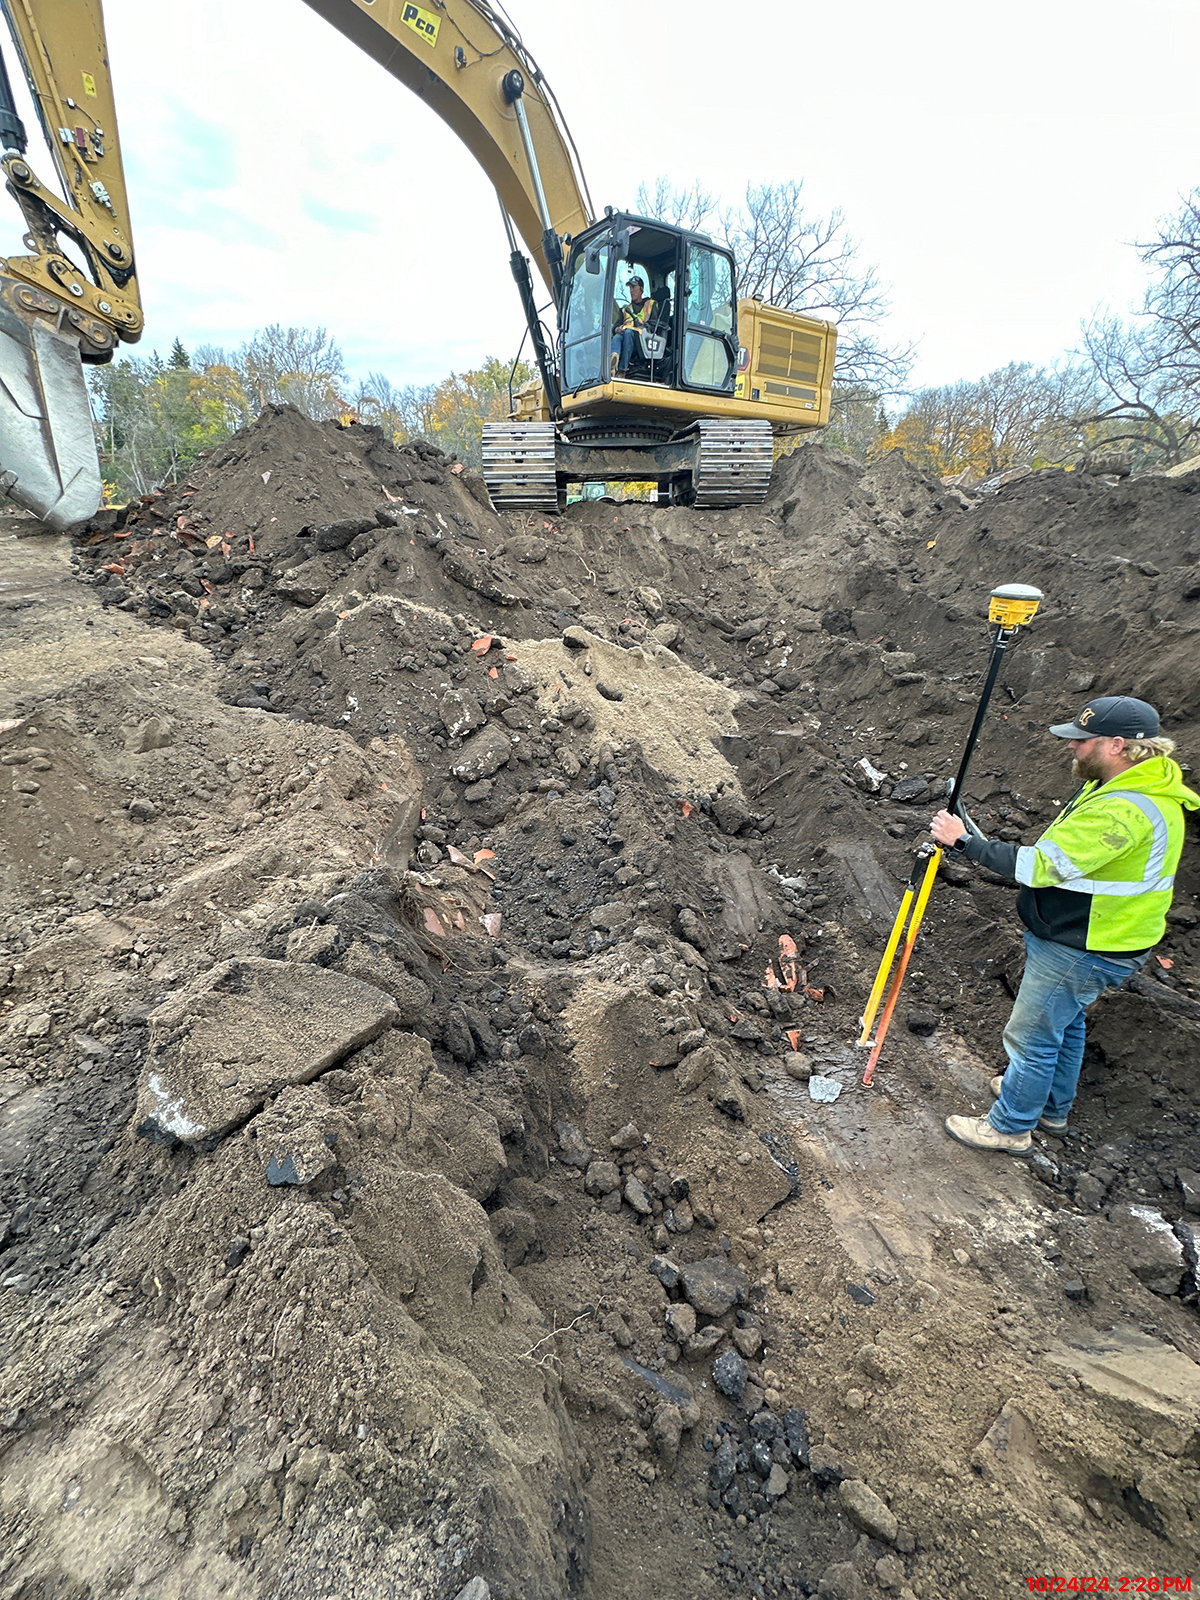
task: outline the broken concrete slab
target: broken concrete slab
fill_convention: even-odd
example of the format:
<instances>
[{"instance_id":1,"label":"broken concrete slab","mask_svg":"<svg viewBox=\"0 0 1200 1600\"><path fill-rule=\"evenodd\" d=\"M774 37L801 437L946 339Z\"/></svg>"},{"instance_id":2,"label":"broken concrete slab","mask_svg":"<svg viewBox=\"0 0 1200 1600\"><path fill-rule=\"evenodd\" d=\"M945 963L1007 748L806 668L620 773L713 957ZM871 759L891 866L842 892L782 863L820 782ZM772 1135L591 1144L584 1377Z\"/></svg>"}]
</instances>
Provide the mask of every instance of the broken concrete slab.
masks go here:
<instances>
[{"instance_id":1,"label":"broken concrete slab","mask_svg":"<svg viewBox=\"0 0 1200 1600\"><path fill-rule=\"evenodd\" d=\"M1078 1340L1054 1345L1046 1354L1050 1363L1074 1373L1084 1388L1105 1399L1135 1409L1143 1426L1151 1419L1177 1423L1191 1432L1200 1413L1200 1366L1179 1350L1126 1324Z\"/></svg>"},{"instance_id":2,"label":"broken concrete slab","mask_svg":"<svg viewBox=\"0 0 1200 1600\"><path fill-rule=\"evenodd\" d=\"M378 989L334 971L312 965L250 958L222 962L150 1013L150 1047L139 1089L136 1118L137 1132L162 1142L194 1144L220 1137L242 1123L285 1085L306 1083L391 1026L397 1015L391 998Z\"/></svg>"}]
</instances>

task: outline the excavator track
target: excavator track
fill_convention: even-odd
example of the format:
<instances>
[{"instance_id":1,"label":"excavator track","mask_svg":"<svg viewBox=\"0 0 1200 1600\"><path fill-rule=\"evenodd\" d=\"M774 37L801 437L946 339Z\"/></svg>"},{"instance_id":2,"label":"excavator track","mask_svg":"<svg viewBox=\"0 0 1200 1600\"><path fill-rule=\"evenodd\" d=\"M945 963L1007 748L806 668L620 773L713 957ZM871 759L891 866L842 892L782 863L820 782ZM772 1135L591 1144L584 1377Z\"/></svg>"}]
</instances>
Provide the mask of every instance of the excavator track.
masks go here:
<instances>
[{"instance_id":1,"label":"excavator track","mask_svg":"<svg viewBox=\"0 0 1200 1600\"><path fill-rule=\"evenodd\" d=\"M482 440L483 477L496 510L530 510L556 514L559 508L555 458L556 431L553 422L540 422L484 424Z\"/></svg>"},{"instance_id":2,"label":"excavator track","mask_svg":"<svg viewBox=\"0 0 1200 1600\"><path fill-rule=\"evenodd\" d=\"M698 461L693 473L694 504L699 507L726 507L760 504L766 497L773 464L773 436L769 422L756 420L726 421L704 419L699 421Z\"/></svg>"}]
</instances>

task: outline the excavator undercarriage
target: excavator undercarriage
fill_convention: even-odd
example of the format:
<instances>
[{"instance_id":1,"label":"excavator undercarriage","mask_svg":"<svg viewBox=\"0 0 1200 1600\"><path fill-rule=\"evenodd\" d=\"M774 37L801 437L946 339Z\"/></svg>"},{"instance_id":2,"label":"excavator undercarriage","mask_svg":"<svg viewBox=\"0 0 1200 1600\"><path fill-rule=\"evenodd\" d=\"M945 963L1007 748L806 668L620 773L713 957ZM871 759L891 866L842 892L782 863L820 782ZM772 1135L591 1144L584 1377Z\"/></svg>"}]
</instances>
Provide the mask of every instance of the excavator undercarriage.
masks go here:
<instances>
[{"instance_id":1,"label":"excavator undercarriage","mask_svg":"<svg viewBox=\"0 0 1200 1600\"><path fill-rule=\"evenodd\" d=\"M483 476L496 509L556 513L565 505L568 484L586 482L656 482L660 503L690 503L700 508L758 504L766 497L773 461L773 436L769 422L758 420L735 422L700 419L680 437L620 444L575 442L562 436L553 421L515 422L485 425L483 440Z\"/></svg>"}]
</instances>

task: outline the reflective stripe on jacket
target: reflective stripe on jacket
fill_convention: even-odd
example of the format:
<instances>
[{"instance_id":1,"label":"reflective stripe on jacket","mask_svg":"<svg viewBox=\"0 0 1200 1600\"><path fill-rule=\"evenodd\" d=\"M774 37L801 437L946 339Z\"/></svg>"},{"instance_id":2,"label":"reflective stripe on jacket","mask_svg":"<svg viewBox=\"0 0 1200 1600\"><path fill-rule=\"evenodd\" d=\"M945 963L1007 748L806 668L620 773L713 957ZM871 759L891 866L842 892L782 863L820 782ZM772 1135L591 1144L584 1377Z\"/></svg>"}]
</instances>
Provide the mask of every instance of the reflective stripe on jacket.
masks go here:
<instances>
[{"instance_id":1,"label":"reflective stripe on jacket","mask_svg":"<svg viewBox=\"0 0 1200 1600\"><path fill-rule=\"evenodd\" d=\"M1184 784L1180 766L1168 757L1155 757L1131 767L1105 783L1088 782L1034 845L1017 848L974 842L966 848L969 856L1016 879L1022 886L1016 907L1026 925L1037 936L1100 954L1118 955L1146 951L1162 938L1184 836L1183 811L1200 808L1200 797Z\"/></svg>"}]
</instances>

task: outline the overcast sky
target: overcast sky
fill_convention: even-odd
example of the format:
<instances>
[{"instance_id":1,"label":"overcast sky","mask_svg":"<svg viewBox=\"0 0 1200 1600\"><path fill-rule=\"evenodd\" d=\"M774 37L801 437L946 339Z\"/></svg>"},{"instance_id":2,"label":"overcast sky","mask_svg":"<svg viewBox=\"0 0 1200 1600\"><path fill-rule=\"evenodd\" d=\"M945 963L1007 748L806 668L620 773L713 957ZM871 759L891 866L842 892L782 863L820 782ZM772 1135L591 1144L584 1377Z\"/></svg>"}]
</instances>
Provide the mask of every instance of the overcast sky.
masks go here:
<instances>
[{"instance_id":1,"label":"overcast sky","mask_svg":"<svg viewBox=\"0 0 1200 1600\"><path fill-rule=\"evenodd\" d=\"M1003 5L944 0L841 0L837 5L661 0L621 7L584 0L510 0L509 11L559 96L597 205L631 206L642 178L700 179L732 201L750 181L801 179L814 209L837 207L891 291L890 335L918 343L918 385L976 376L1013 359L1053 362L1076 342L1080 320L1100 304L1127 308L1139 298L1143 273L1132 246L1200 180L1200 9L1194 0L1007 0ZM515 350L522 330L494 193L464 148L422 104L298 0L207 0L191 7L154 0L105 0L147 330L139 352L208 343L235 346L267 322L328 327L356 375L379 369L397 383L424 382ZM20 248L15 206L3 198L0 252Z\"/></svg>"}]
</instances>

